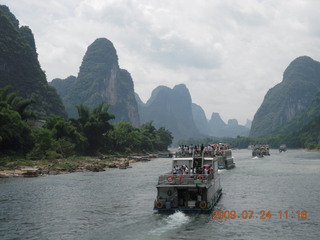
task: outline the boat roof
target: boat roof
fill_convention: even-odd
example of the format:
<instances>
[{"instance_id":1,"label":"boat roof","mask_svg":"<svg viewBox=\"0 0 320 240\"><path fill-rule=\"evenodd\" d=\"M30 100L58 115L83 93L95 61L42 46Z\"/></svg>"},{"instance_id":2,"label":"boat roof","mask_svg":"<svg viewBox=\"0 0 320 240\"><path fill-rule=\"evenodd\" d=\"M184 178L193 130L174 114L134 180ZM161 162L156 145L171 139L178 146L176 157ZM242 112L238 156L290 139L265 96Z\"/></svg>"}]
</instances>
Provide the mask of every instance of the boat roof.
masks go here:
<instances>
[{"instance_id":1,"label":"boat roof","mask_svg":"<svg viewBox=\"0 0 320 240\"><path fill-rule=\"evenodd\" d=\"M156 187L175 188L173 187L178 188L205 188L209 185L210 185L212 184L207 184L207 183L205 184L185 184L187 185L179 184L174 184L176 185L170 184L171 185L165 184L157 184Z\"/></svg>"}]
</instances>

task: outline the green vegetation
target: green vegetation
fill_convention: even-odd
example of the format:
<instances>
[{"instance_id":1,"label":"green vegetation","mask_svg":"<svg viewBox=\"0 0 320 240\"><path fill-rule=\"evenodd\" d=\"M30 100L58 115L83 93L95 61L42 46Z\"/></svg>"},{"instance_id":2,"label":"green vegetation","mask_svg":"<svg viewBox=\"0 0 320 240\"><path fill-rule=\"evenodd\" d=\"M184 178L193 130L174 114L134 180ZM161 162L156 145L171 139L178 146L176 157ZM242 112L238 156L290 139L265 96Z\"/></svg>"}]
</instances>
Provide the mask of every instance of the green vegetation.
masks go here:
<instances>
[{"instance_id":1,"label":"green vegetation","mask_svg":"<svg viewBox=\"0 0 320 240\"><path fill-rule=\"evenodd\" d=\"M10 155L31 160L37 160L46 159L51 161L62 158L69 158L73 156L89 155L94 156L104 154L115 154L162 151L166 149L172 142L173 137L169 131L162 127L157 129L150 122L143 124L139 129L126 122L115 123L111 124L110 121L116 117L108 112L109 106L104 106L103 102L90 111L87 106L81 105L77 106L78 113L79 117L66 120L60 116L52 115L47 117L43 127L34 127L34 114L28 108L34 101L24 99L13 93L8 93L8 87L0 89L0 157L2 157L0 163L8 161ZM69 163L65 166L60 167L70 169L76 166Z\"/></svg>"},{"instance_id":2,"label":"green vegetation","mask_svg":"<svg viewBox=\"0 0 320 240\"><path fill-rule=\"evenodd\" d=\"M314 114L309 110L309 114L305 114L305 110L312 104L320 90L320 63L308 57L304 56L305 57L300 57L292 61L283 74L283 81L272 88L266 94L263 102L256 113L252 123L252 127L250 133L250 137L261 137L268 136L280 133L288 134L301 128L306 124L314 119Z\"/></svg>"},{"instance_id":3,"label":"green vegetation","mask_svg":"<svg viewBox=\"0 0 320 240\"><path fill-rule=\"evenodd\" d=\"M66 117L66 113L62 102L54 88L48 85L45 73L41 68L38 60L34 38L31 29L25 26L19 27L19 22L6 6L0 5L0 71L0 88L10 85L14 91L18 93L20 97L36 100L35 104L32 104L29 109L34 110L38 117L44 118L42 117L49 115L54 114Z\"/></svg>"}]
</instances>

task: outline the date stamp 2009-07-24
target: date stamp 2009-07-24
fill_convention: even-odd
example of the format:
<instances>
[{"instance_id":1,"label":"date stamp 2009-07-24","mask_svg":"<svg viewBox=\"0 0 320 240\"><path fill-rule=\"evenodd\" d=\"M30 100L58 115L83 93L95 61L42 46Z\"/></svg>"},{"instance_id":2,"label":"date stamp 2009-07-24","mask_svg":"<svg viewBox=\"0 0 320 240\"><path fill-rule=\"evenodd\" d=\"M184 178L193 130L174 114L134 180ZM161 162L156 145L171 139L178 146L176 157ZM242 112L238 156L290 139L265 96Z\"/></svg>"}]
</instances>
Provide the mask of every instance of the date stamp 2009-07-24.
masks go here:
<instances>
[{"instance_id":1,"label":"date stamp 2009-07-24","mask_svg":"<svg viewBox=\"0 0 320 240\"><path fill-rule=\"evenodd\" d=\"M273 219L271 218L276 217L279 219L306 219L310 216L308 216L308 212L306 210L290 211L287 210L283 211L281 210L277 212L273 212L265 210L256 211L252 210L235 211L233 210L231 211L227 210L224 210L220 211L212 211L213 214L212 219Z\"/></svg>"}]
</instances>

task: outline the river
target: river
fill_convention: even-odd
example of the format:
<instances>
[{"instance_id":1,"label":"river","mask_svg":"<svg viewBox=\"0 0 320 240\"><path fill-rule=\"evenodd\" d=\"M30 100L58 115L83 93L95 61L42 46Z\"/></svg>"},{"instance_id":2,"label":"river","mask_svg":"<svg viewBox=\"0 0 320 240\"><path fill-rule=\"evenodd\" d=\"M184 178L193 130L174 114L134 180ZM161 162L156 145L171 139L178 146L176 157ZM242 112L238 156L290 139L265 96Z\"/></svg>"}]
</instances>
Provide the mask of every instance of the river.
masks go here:
<instances>
[{"instance_id":1,"label":"river","mask_svg":"<svg viewBox=\"0 0 320 240\"><path fill-rule=\"evenodd\" d=\"M124 170L120 169L107 169L103 172L94 173L90 172L32 178L14 178L0 179L0 239L42 239L105 239L109 240L134 239L190 239L194 240L225 239L320 239L320 153L300 150L292 150L282 153L271 149L271 155L260 159L252 159L250 150L233 150L236 168L220 172L223 195L214 210L219 211L236 211L238 217L234 219L212 219L214 215L187 215L179 212L171 215L161 215L153 213L153 205L156 194L155 186L159 175L167 172L171 167L171 159L154 159L149 162L140 162L132 164L132 168ZM268 218L260 219L262 211L269 212ZM246 213L254 212L253 218L246 218Z\"/></svg>"}]
</instances>

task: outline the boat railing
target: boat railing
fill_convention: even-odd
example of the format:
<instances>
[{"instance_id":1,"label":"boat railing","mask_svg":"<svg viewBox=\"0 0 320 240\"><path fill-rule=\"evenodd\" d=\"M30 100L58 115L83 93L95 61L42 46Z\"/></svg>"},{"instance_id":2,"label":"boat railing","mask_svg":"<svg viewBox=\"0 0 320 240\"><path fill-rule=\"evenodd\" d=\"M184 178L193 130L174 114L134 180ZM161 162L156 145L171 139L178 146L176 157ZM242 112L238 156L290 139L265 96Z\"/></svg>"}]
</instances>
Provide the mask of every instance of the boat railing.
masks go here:
<instances>
[{"instance_id":1,"label":"boat railing","mask_svg":"<svg viewBox=\"0 0 320 240\"><path fill-rule=\"evenodd\" d=\"M211 174L170 174L160 175L158 180L158 184L165 185L185 185L202 184L206 184L212 180L214 176L212 172Z\"/></svg>"},{"instance_id":2,"label":"boat railing","mask_svg":"<svg viewBox=\"0 0 320 240\"><path fill-rule=\"evenodd\" d=\"M204 152L198 151L194 151L190 153L187 151L178 151L175 153L175 157L177 158L188 157L193 157L191 158L198 157L215 157L216 155L215 151L202 151Z\"/></svg>"}]
</instances>

